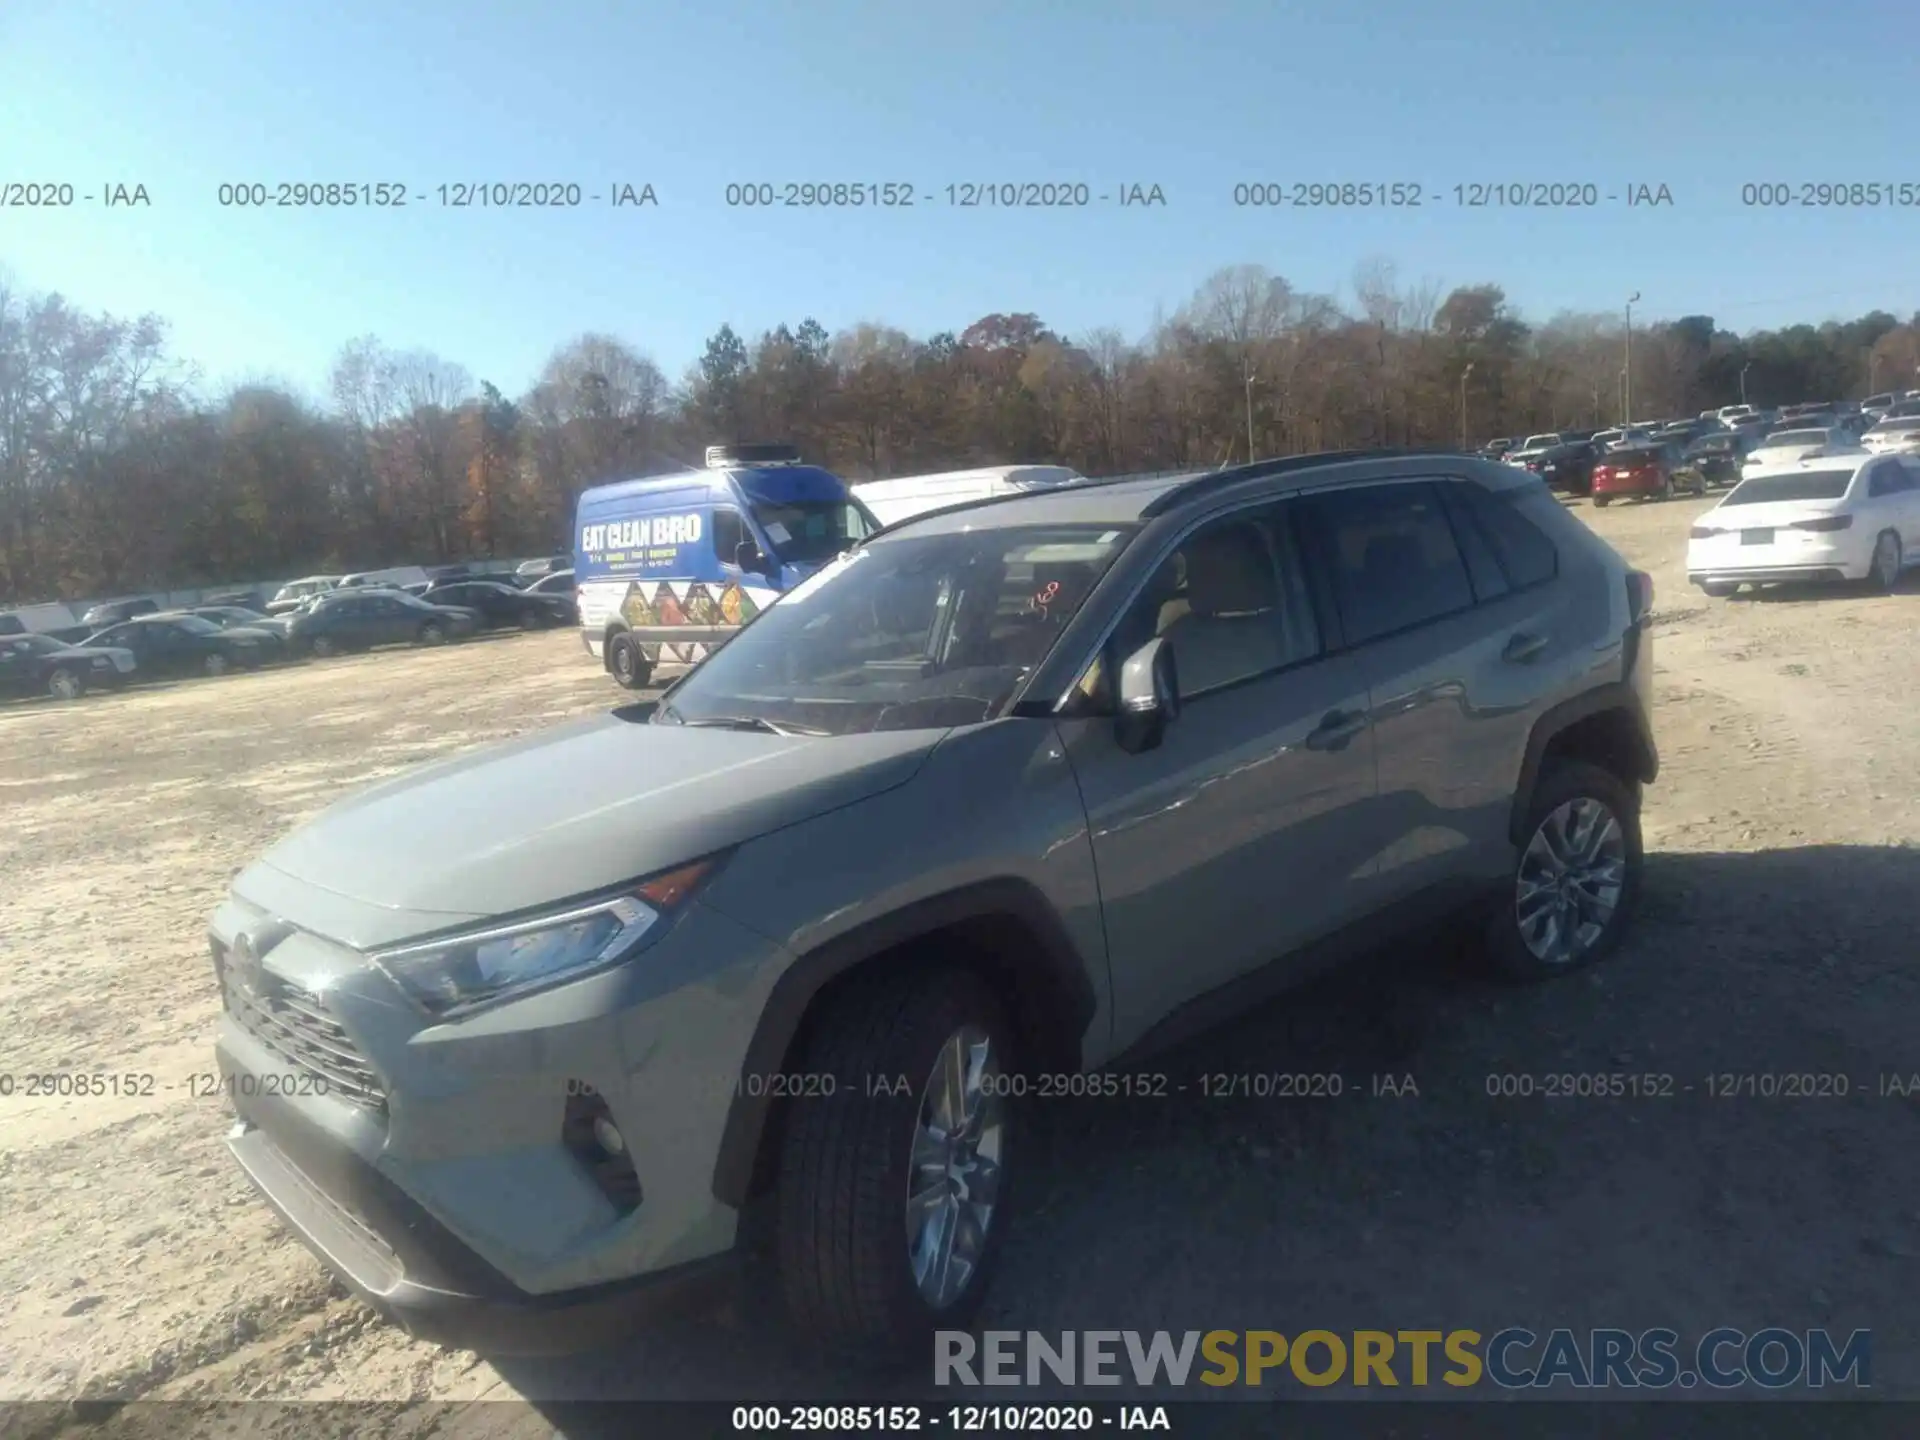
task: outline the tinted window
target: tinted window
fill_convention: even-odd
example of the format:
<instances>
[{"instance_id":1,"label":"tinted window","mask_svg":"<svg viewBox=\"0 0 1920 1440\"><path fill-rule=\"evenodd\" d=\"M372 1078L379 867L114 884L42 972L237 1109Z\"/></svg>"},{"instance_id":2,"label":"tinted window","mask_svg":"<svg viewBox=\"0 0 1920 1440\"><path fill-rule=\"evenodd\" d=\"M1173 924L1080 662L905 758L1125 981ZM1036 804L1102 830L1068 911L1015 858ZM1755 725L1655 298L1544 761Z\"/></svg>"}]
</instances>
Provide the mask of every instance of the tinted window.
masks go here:
<instances>
[{"instance_id":1,"label":"tinted window","mask_svg":"<svg viewBox=\"0 0 1920 1440\"><path fill-rule=\"evenodd\" d=\"M1435 486L1424 484L1369 487L1328 495L1317 501L1338 603L1348 643L1357 644L1466 609L1475 602L1469 576Z\"/></svg>"},{"instance_id":2,"label":"tinted window","mask_svg":"<svg viewBox=\"0 0 1920 1440\"><path fill-rule=\"evenodd\" d=\"M1800 472L1770 476L1757 476L1741 482L1722 501L1723 506L1759 503L1841 499L1845 494L1855 472L1850 469Z\"/></svg>"},{"instance_id":3,"label":"tinted window","mask_svg":"<svg viewBox=\"0 0 1920 1440\"><path fill-rule=\"evenodd\" d=\"M1484 604L1510 592L1512 588L1487 535L1472 513L1473 506L1470 491L1479 491L1479 487L1456 482L1448 484L1443 490L1456 539L1467 567L1476 598Z\"/></svg>"},{"instance_id":4,"label":"tinted window","mask_svg":"<svg viewBox=\"0 0 1920 1440\"><path fill-rule=\"evenodd\" d=\"M1479 530L1486 536L1508 581L1516 589L1524 589L1552 580L1557 575L1557 551L1550 537L1521 512L1522 495L1515 492L1493 493L1480 486L1462 482L1455 488L1465 499Z\"/></svg>"},{"instance_id":5,"label":"tinted window","mask_svg":"<svg viewBox=\"0 0 1920 1440\"><path fill-rule=\"evenodd\" d=\"M727 508L715 508L712 518L712 532L714 553L723 564L732 565L736 563L738 545L746 538L742 519L738 512Z\"/></svg>"},{"instance_id":6,"label":"tinted window","mask_svg":"<svg viewBox=\"0 0 1920 1440\"><path fill-rule=\"evenodd\" d=\"M1113 658L1116 663L1157 635L1172 647L1181 696L1194 697L1319 655L1321 643L1304 571L1290 529L1279 510L1263 514L1230 516L1197 529L1163 562L1116 632Z\"/></svg>"}]
</instances>

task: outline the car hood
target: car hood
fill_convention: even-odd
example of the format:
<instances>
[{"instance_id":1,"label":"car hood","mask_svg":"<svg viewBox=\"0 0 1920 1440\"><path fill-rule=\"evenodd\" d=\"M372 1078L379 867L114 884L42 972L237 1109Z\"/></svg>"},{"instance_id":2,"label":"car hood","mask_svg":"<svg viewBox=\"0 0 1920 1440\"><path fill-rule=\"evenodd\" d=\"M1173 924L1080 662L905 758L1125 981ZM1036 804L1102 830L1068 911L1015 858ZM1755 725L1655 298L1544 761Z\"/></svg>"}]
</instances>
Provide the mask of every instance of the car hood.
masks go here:
<instances>
[{"instance_id":1,"label":"car hood","mask_svg":"<svg viewBox=\"0 0 1920 1440\"><path fill-rule=\"evenodd\" d=\"M911 777L945 731L919 730L819 738L646 724L615 711L428 765L342 801L280 842L234 881L236 896L295 924L361 949L391 943L472 920L528 910L626 882L722 850L900 785Z\"/></svg>"}]
</instances>

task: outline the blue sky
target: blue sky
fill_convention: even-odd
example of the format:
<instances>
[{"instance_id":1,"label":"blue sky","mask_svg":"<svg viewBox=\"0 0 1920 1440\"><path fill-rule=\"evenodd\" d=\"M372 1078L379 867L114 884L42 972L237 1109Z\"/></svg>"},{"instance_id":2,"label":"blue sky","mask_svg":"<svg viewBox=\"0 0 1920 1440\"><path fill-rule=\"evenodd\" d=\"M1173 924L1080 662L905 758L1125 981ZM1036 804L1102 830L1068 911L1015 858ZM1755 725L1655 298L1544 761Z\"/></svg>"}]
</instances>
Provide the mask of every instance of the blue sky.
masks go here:
<instances>
[{"instance_id":1,"label":"blue sky","mask_svg":"<svg viewBox=\"0 0 1920 1440\"><path fill-rule=\"evenodd\" d=\"M654 357L676 380L722 320L748 335L813 314L831 329L876 319L925 335L998 310L1032 310L1067 335L1109 323L1136 337L1223 264L1262 263L1304 289L1346 294L1357 262L1383 255L1409 280L1499 281L1527 315L1617 307L1636 289L1647 318L1702 311L1737 329L1920 305L1920 209L1780 211L1743 207L1744 182L1873 181L1920 186L1912 102L1920 76L1920 21L1911 0L1575 5L1476 0L1263 4L1234 0L882 3L878 0L712 0L685 7L592 0L273 0L14 0L0 9L0 181L145 184L149 209L0 210L0 273L97 311L161 313L211 383L270 375L317 392L336 349L357 334L433 349L515 394L556 345L586 328L611 331ZM657 209L444 210L438 184L494 179L654 185ZM426 198L397 211L241 211L218 205L223 181L397 181ZM729 209L724 187L746 181L908 181L923 198L912 210L829 212ZM1237 182L1410 181L1430 197L1421 209L1336 213L1235 207ZM949 208L946 185L1004 181L1086 182L1094 195L1158 183L1167 206L1039 212ZM1622 200L1585 211L1461 210L1450 187L1488 181L1591 182ZM1626 191L1666 184L1672 206L1627 208Z\"/></svg>"}]
</instances>

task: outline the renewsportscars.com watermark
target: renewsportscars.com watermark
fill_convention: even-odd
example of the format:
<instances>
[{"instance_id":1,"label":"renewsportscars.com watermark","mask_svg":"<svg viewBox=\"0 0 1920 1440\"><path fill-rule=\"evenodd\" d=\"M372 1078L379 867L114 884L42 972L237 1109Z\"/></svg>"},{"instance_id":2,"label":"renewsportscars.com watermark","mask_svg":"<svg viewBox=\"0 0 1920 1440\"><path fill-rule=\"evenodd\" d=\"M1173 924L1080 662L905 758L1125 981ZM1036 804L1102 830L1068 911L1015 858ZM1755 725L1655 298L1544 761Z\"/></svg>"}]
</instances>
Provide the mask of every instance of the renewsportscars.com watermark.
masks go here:
<instances>
[{"instance_id":1,"label":"renewsportscars.com watermark","mask_svg":"<svg viewBox=\"0 0 1920 1440\"><path fill-rule=\"evenodd\" d=\"M1216 1387L1295 1383L1306 1386L1465 1387L1606 1389L1733 1388L1871 1388L1871 1331L1854 1330L1841 1340L1823 1329L1714 1329L1687 1346L1675 1330L1555 1329L1543 1335L1515 1326L1485 1336L1475 1330L1306 1330L1291 1336L1270 1330L1035 1332L1031 1331L935 1332L934 1379L939 1386L1187 1386L1194 1383Z\"/></svg>"}]
</instances>

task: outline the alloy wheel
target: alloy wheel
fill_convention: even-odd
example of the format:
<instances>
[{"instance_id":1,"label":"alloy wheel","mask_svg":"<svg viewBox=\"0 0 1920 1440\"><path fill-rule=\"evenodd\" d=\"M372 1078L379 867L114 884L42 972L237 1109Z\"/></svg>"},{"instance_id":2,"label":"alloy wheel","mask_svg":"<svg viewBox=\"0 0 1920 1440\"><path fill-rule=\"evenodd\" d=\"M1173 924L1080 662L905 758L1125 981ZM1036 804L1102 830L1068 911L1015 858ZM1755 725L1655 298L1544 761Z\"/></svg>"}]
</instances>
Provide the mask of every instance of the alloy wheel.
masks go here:
<instances>
[{"instance_id":1,"label":"alloy wheel","mask_svg":"<svg viewBox=\"0 0 1920 1440\"><path fill-rule=\"evenodd\" d=\"M1901 548L1899 539L1890 531L1878 537L1872 559L1871 577L1876 587L1884 591L1893 589L1898 580L1901 566Z\"/></svg>"},{"instance_id":2,"label":"alloy wheel","mask_svg":"<svg viewBox=\"0 0 1920 1440\"><path fill-rule=\"evenodd\" d=\"M987 1031L967 1025L949 1037L936 1058L913 1130L904 1218L910 1270L921 1296L936 1310L947 1308L967 1290L983 1259L1000 1192L1005 1131L1003 1098L998 1092L999 1064Z\"/></svg>"},{"instance_id":3,"label":"alloy wheel","mask_svg":"<svg viewBox=\"0 0 1920 1440\"><path fill-rule=\"evenodd\" d=\"M57 670L51 677L49 683L49 692L55 698L62 700L71 700L78 697L82 689L81 683L76 675L68 670Z\"/></svg>"},{"instance_id":4,"label":"alloy wheel","mask_svg":"<svg viewBox=\"0 0 1920 1440\"><path fill-rule=\"evenodd\" d=\"M1521 937L1531 953L1545 964L1561 966L1576 962L1600 942L1618 912L1626 883L1627 847L1624 829L1612 811L1600 800L1587 796L1567 801L1545 815L1522 855L1517 875L1515 903Z\"/></svg>"}]
</instances>

